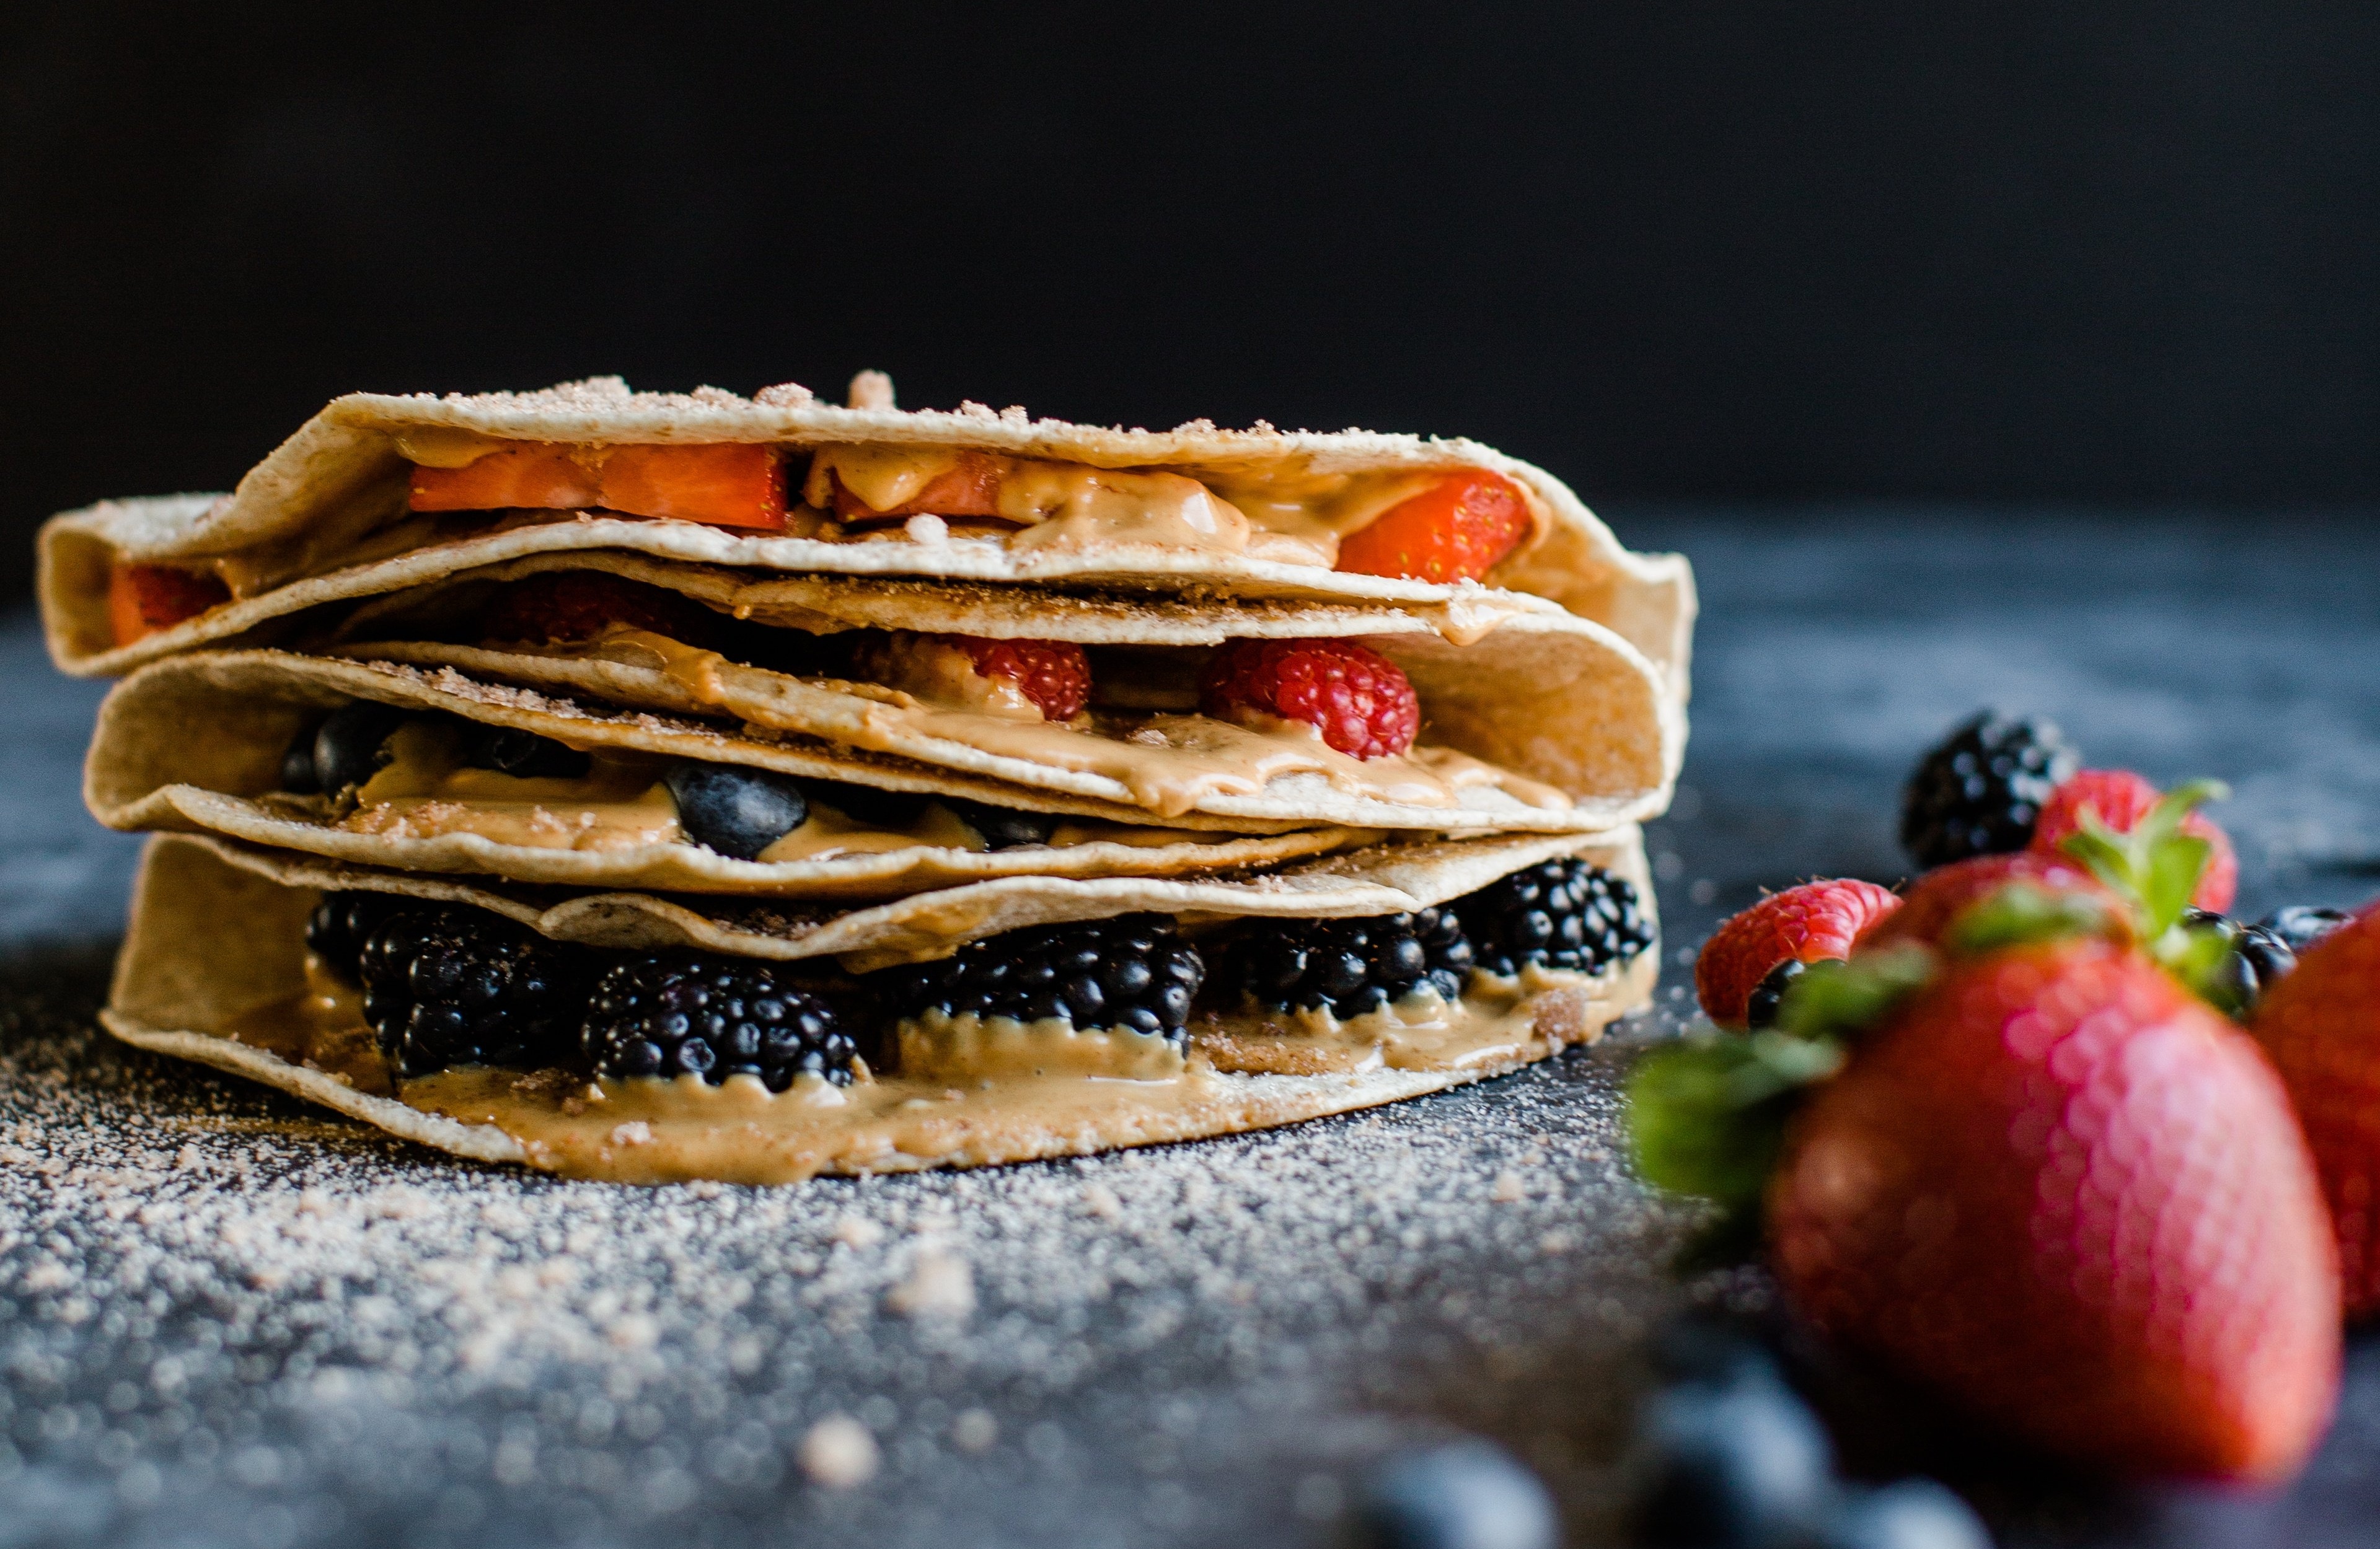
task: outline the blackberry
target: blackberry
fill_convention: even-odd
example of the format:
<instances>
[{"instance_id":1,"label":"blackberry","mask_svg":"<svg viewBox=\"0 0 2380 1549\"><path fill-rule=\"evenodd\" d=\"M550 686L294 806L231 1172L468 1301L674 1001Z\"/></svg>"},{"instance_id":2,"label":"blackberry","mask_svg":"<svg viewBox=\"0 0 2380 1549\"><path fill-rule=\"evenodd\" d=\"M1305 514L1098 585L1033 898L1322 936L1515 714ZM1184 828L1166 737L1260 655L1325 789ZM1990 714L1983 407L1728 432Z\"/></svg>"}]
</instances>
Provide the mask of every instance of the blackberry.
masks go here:
<instances>
[{"instance_id":1,"label":"blackberry","mask_svg":"<svg viewBox=\"0 0 2380 1549\"><path fill-rule=\"evenodd\" d=\"M359 983L358 961L368 939L376 928L399 909L417 906L402 897L369 891L342 891L324 894L310 915L305 927L305 944L325 965L348 983Z\"/></svg>"},{"instance_id":2,"label":"blackberry","mask_svg":"<svg viewBox=\"0 0 2380 1549\"><path fill-rule=\"evenodd\" d=\"M1783 998L1794 981L1808 970L1805 962L1789 958L1779 962L1765 975L1748 998L1746 1018L1747 1028L1758 1030L1774 1026L1778 1021Z\"/></svg>"},{"instance_id":3,"label":"blackberry","mask_svg":"<svg viewBox=\"0 0 2380 1549\"><path fill-rule=\"evenodd\" d=\"M1461 919L1479 968L1504 976L1517 975L1527 963L1593 974L1632 959L1653 944L1655 933L1643 915L1637 892L1627 880L1574 856L1548 861L1511 875L1447 906Z\"/></svg>"},{"instance_id":4,"label":"blackberry","mask_svg":"<svg viewBox=\"0 0 2380 1549\"><path fill-rule=\"evenodd\" d=\"M1981 854L2023 850L2033 837L2040 808L2056 786L2074 772L2077 759L2053 723L2007 718L1986 710L1961 724L1919 763L1904 789L1900 835L1901 845L1921 868L1929 869Z\"/></svg>"},{"instance_id":5,"label":"blackberry","mask_svg":"<svg viewBox=\"0 0 2380 1549\"><path fill-rule=\"evenodd\" d=\"M464 905L400 908L381 923L365 941L358 958L366 1016L384 1053L402 1075L420 1075L453 1065L540 1066L567 1059L573 1050L591 974L584 950L552 941L500 916Z\"/></svg>"},{"instance_id":6,"label":"blackberry","mask_svg":"<svg viewBox=\"0 0 2380 1549\"><path fill-rule=\"evenodd\" d=\"M1322 1009L1343 1020L1377 1010L1427 986L1451 1001L1459 998L1474 964L1472 948L1459 916L1451 909L1427 909L1417 913L1349 919L1255 924L1246 929L1235 966L1241 982L1261 1005L1277 1010Z\"/></svg>"},{"instance_id":7,"label":"blackberry","mask_svg":"<svg viewBox=\"0 0 2380 1549\"><path fill-rule=\"evenodd\" d=\"M935 1008L953 1016L1007 1017L1022 1022L1061 1018L1081 1030L1124 1028L1186 1045L1189 1008L1207 974L1204 961L1162 915L1135 914L1106 920L1024 929L968 944L949 958L884 970L872 976L892 1020L908 1018Z\"/></svg>"},{"instance_id":8,"label":"blackberry","mask_svg":"<svg viewBox=\"0 0 2380 1549\"><path fill-rule=\"evenodd\" d=\"M768 963L686 952L642 955L612 963L589 996L581 1038L582 1052L600 1075L672 1077L691 1074L717 1086L732 1074L754 1074L772 1092L783 1092L805 1071L841 1086L852 1082L857 1047L826 1000L781 979L780 970Z\"/></svg>"}]
</instances>

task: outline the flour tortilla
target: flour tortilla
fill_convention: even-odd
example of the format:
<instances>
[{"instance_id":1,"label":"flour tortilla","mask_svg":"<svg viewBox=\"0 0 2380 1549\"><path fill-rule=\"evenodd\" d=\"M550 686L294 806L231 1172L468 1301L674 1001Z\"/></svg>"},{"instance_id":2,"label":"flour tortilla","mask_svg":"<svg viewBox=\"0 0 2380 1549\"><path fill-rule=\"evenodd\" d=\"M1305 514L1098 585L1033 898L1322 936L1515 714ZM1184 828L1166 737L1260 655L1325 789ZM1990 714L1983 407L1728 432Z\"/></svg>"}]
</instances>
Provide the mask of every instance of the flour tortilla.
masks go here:
<instances>
[{"instance_id":1,"label":"flour tortilla","mask_svg":"<svg viewBox=\"0 0 2380 1549\"><path fill-rule=\"evenodd\" d=\"M340 829L321 800L278 794L282 754L305 725L357 697L516 728L585 748L613 748L775 769L785 773L1129 825L1150 826L1148 812L1061 791L1031 790L978 773L857 752L795 733L766 741L680 717L595 708L530 691L490 685L455 672L262 652L200 652L154 663L119 684L103 704L85 770L85 802L103 823L120 829L206 832L396 870L483 874L532 883L788 896L884 896L1015 872L1102 874L1224 869L1342 845L1349 835L1297 831L1392 829L1597 832L1624 826L1630 814L1611 804L1582 804L1563 813L1479 805L1423 809L1337 795L1314 776L1276 781L1262 797L1227 799L1161 824L1229 840L1150 850L1122 843L978 853L925 846L880 854L771 864L737 861L688 843L587 852L505 845L463 833L418 840Z\"/></svg>"},{"instance_id":2,"label":"flour tortilla","mask_svg":"<svg viewBox=\"0 0 2380 1549\"><path fill-rule=\"evenodd\" d=\"M409 466L395 449L398 434L433 429L521 440L589 443L780 442L798 446L861 442L967 449L1101 466L1226 475L1492 470L1518 482L1536 508L1538 537L1488 576L1488 587L1536 593L1610 629L1651 660L1676 698L1685 697L1694 598L1691 569L1681 555L1632 553L1552 475L1471 442L1361 431L1220 430L1201 420L1161 432L1074 425L969 404L955 412L829 406L791 383L747 398L707 387L691 394L634 393L617 378L598 378L533 393L445 396L356 393L334 401L222 497L176 496L104 502L53 518L41 535L39 587L54 658L69 673L110 676L174 652L238 637L281 617L328 600L401 589L465 569L548 551L605 549L758 570L1216 592L1228 597L1375 600L1427 608L1454 604L1483 588L1347 574L1230 554L1123 543L1064 551L1014 550L998 539L878 538L861 541L743 535L698 524L589 514L459 539L372 561L357 545L401 514ZM240 552L264 566L249 598L118 649L107 620L106 584L111 563L196 563Z\"/></svg>"},{"instance_id":3,"label":"flour tortilla","mask_svg":"<svg viewBox=\"0 0 2380 1549\"><path fill-rule=\"evenodd\" d=\"M365 1093L326 1073L234 1040L246 1021L304 989L302 924L325 883L365 882L362 873L313 870L313 863L206 841L161 835L150 842L136 886L130 927L101 1022L127 1044L238 1073L423 1144L479 1161L534 1163L530 1152L494 1126L463 1123ZM1376 1070L1330 1076L1223 1075L1211 1077L1211 1097L1108 1128L1046 1128L1008 1136L998 1145L941 1154L878 1153L833 1170L876 1172L996 1164L1237 1133L1383 1104L1505 1073L1571 1043L1593 1039L1609 1022L1649 999L1660 956L1657 947L1590 984L1538 998L1534 1053L1449 1071ZM1482 850L1501 847L1509 865L1465 857L1405 855L1385 873L1415 885L1408 897L1442 902L1522 865L1541 841L1479 841ZM1577 852L1632 878L1650 911L1641 841L1633 831L1572 844ZM374 880L386 889L419 892L419 881L381 873ZM459 893L472 902L497 901L500 895ZM583 917L548 912L539 919Z\"/></svg>"},{"instance_id":4,"label":"flour tortilla","mask_svg":"<svg viewBox=\"0 0 2380 1549\"><path fill-rule=\"evenodd\" d=\"M1233 639L1354 637L1402 667L1419 694L1427 740L1556 787L1588 804L1594 828L1641 819L1662 810L1683 755L1684 715L1647 660L1608 629L1549 607L1475 609L1456 640L1438 623L1379 605L1034 595L984 586L828 577L765 578L596 551L515 562L369 604L311 649L360 659L456 669L473 678L673 713L729 718L1050 792L1129 803L1133 793L1110 778L1064 771L884 726L877 700L756 669L722 664L704 689L654 667L445 642L470 635L475 609L501 584L553 569L588 568L676 591L724 614L813 635L871 628L1064 640L1092 647L1211 647ZM1278 808L1243 805L1210 809L1239 817L1291 817ZM1361 817L1342 801L1327 816L1341 822L1390 822Z\"/></svg>"}]
</instances>

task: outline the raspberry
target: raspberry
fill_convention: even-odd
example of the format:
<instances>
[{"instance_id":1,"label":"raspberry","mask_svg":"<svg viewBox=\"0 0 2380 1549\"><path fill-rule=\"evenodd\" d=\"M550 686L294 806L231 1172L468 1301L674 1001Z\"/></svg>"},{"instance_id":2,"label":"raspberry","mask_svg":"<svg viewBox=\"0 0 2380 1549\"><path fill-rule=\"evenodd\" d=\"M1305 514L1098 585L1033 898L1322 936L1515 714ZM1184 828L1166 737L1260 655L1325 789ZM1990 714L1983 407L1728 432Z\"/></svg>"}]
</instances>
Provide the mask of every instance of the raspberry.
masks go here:
<instances>
[{"instance_id":1,"label":"raspberry","mask_svg":"<svg viewBox=\"0 0 2380 1549\"><path fill-rule=\"evenodd\" d=\"M509 586L492 601L481 615L481 634L491 641L550 644L590 640L613 625L651 632L693 644L709 635L711 616L707 610L674 592L593 570L543 573Z\"/></svg>"},{"instance_id":2,"label":"raspberry","mask_svg":"<svg viewBox=\"0 0 2380 1549\"><path fill-rule=\"evenodd\" d=\"M1417 696L1405 674L1385 657L1350 640L1325 639L1293 641L1243 641L1220 650L1200 676L1200 708L1216 719L1245 722L1253 714L1304 721L1319 729L1328 746L1361 760L1402 754L1412 747L1420 721Z\"/></svg>"},{"instance_id":3,"label":"raspberry","mask_svg":"<svg viewBox=\"0 0 2380 1549\"><path fill-rule=\"evenodd\" d=\"M1912 885L1900 908L1874 920L1854 943L1860 951L1898 941L1933 945L1960 914L2009 883L2022 882L2051 892L2085 891L2109 904L2111 923L2120 930L2125 913L2116 906L2116 897L2078 862L2058 854L2031 851L1979 856L1930 871Z\"/></svg>"},{"instance_id":4,"label":"raspberry","mask_svg":"<svg viewBox=\"0 0 2380 1549\"><path fill-rule=\"evenodd\" d=\"M1531 516L1519 489L1501 476L1475 471L1457 474L1389 510L1368 526L1342 539L1335 569L1346 573L1407 577L1439 583L1479 579L1514 550L1530 529Z\"/></svg>"},{"instance_id":5,"label":"raspberry","mask_svg":"<svg viewBox=\"0 0 2380 1549\"><path fill-rule=\"evenodd\" d=\"M1900 900L1887 889L1863 880L1839 879L1814 881L1768 897L1724 923L1700 951L1695 967L1697 996L1706 1014L1722 1025L1743 1026L1764 983L1785 964L1847 958L1856 938L1865 928L1900 907ZM1763 1009L1773 1018L1774 1005L1764 1003Z\"/></svg>"},{"instance_id":6,"label":"raspberry","mask_svg":"<svg viewBox=\"0 0 2380 1549\"><path fill-rule=\"evenodd\" d=\"M936 637L967 653L977 672L984 677L1009 680L1052 721L1072 720L1088 703L1091 679L1087 659L1081 645L1062 641L995 639L954 635Z\"/></svg>"},{"instance_id":7,"label":"raspberry","mask_svg":"<svg viewBox=\"0 0 2380 1549\"><path fill-rule=\"evenodd\" d=\"M2103 823L2119 833L2129 832L2156 804L2162 793L2143 777L2128 770L2082 770L2059 784L2043 805L2030 848L2057 854L2063 841L2081 829L2080 814L2086 806L2095 811ZM2236 895L2238 874L2237 857L2225 832L2201 813L2193 812L2182 822L2181 832L2208 841L2211 852L2191 902L2196 907L2217 914L2228 908Z\"/></svg>"},{"instance_id":8,"label":"raspberry","mask_svg":"<svg viewBox=\"0 0 2380 1549\"><path fill-rule=\"evenodd\" d=\"M912 693L930 702L984 708L979 686L994 682L1011 686L1050 721L1069 721L1083 711L1089 698L1091 678L1087 658L1081 645L1063 641L996 639L966 635L894 631L880 636L863 636L852 654L852 670L860 676Z\"/></svg>"}]
</instances>

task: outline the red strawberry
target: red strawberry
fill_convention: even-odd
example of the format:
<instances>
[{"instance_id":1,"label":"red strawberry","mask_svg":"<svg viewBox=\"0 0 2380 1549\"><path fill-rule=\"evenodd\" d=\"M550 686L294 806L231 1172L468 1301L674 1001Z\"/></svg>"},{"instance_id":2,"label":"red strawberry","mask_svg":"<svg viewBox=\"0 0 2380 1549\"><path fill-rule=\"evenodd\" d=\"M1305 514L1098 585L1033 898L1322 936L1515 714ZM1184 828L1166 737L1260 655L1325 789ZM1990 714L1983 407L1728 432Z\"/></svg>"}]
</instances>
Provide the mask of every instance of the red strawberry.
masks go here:
<instances>
[{"instance_id":1,"label":"red strawberry","mask_svg":"<svg viewBox=\"0 0 2380 1549\"><path fill-rule=\"evenodd\" d=\"M1092 676L1083 647L1073 642L895 632L858 654L857 670L891 686L902 688L926 700L1006 714L1031 706L1024 713L1061 721L1073 720L1087 705Z\"/></svg>"},{"instance_id":2,"label":"red strawberry","mask_svg":"<svg viewBox=\"0 0 2380 1549\"><path fill-rule=\"evenodd\" d=\"M1870 924L1856 944L1862 951L1895 942L1937 943L1955 917L2010 882L2028 883L2051 892L2082 891L2112 905L2116 896L2078 863L2058 854L2024 852L1974 857L1927 872L1910 887L1901 908Z\"/></svg>"},{"instance_id":3,"label":"red strawberry","mask_svg":"<svg viewBox=\"0 0 2380 1549\"><path fill-rule=\"evenodd\" d=\"M1245 640L1221 649L1207 665L1200 681L1200 708L1210 717L1245 723L1277 717L1317 726L1329 747L1360 759L1403 754L1412 746L1420 722L1417 696L1402 671L1375 651L1345 639L1277 641Z\"/></svg>"},{"instance_id":4,"label":"red strawberry","mask_svg":"<svg viewBox=\"0 0 2380 1549\"><path fill-rule=\"evenodd\" d=\"M1781 964L1846 958L1862 932L1900 907L1902 901L1886 889L1861 880L1816 880L1773 895L1729 919L1702 949L1695 964L1696 993L1705 1012L1722 1026L1740 1027L1745 1023L1752 997Z\"/></svg>"},{"instance_id":5,"label":"red strawberry","mask_svg":"<svg viewBox=\"0 0 2380 1549\"><path fill-rule=\"evenodd\" d=\"M2081 812L2095 809L2101 822L2119 834L2129 833L2155 807L2162 793L2143 778L2128 770L2083 770L2075 774L2057 787L2041 809L2030 849L2057 854L2068 838L2081 829ZM2218 914L2228 908L2236 896L2238 875L2237 856L2225 832L2203 814L2192 812L2181 823L2181 833L2207 841L2212 850L2191 902L2197 907Z\"/></svg>"},{"instance_id":6,"label":"red strawberry","mask_svg":"<svg viewBox=\"0 0 2380 1549\"><path fill-rule=\"evenodd\" d=\"M108 599L111 631L115 647L123 647L191 618L230 599L229 588L215 575L167 566L120 563L111 570Z\"/></svg>"},{"instance_id":7,"label":"red strawberry","mask_svg":"<svg viewBox=\"0 0 2380 1549\"><path fill-rule=\"evenodd\" d=\"M699 643L710 634L715 615L680 594L596 570L540 573L507 587L491 602L481 616L481 634L489 642L542 644L589 641L613 626L647 631L688 643Z\"/></svg>"},{"instance_id":8,"label":"red strawberry","mask_svg":"<svg viewBox=\"0 0 2380 1549\"><path fill-rule=\"evenodd\" d=\"M1530 530L1532 516L1517 486L1500 476L1481 470L1453 474L1438 485L1394 506L1367 526L1342 539L1335 567L1342 572L1415 578L1440 583L1479 579L1514 550Z\"/></svg>"},{"instance_id":9,"label":"red strawberry","mask_svg":"<svg viewBox=\"0 0 2380 1549\"><path fill-rule=\"evenodd\" d=\"M2275 1074L2248 1038L2144 958L2107 940L2068 938L1955 961L1869 1035L1797 1118L1767 1195L1772 1257L1789 1298L1820 1329L1881 1356L1968 1407L2056 1451L2128 1473L2175 1473L2268 1481L2294 1472L2320 1436L2334 1401L2340 1358L2337 1262L2313 1168Z\"/></svg>"},{"instance_id":10,"label":"red strawberry","mask_svg":"<svg viewBox=\"0 0 2380 1549\"><path fill-rule=\"evenodd\" d=\"M2368 909L2305 950L2295 969L2266 992L2252 1026L2293 1095L2333 1210L2349 1313L2359 1316L2380 1311L2380 910Z\"/></svg>"}]
</instances>

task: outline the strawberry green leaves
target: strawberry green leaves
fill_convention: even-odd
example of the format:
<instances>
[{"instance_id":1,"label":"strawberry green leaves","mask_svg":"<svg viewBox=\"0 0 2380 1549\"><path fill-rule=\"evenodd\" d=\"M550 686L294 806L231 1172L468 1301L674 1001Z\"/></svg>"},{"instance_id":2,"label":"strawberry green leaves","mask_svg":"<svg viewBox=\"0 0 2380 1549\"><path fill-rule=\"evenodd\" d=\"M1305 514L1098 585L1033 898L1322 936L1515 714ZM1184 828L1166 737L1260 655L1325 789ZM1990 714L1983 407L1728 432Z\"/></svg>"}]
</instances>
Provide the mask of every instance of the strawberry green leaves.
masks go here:
<instances>
[{"instance_id":1,"label":"strawberry green leaves","mask_svg":"<svg viewBox=\"0 0 2380 1549\"><path fill-rule=\"evenodd\" d=\"M2092 808L2082 810L2080 830L2067 838L2059 848L2087 868L2131 907L2135 933L2149 956L2200 997L2229 1013L2240 1010L2236 991L2227 986L2220 970L2232 943L2219 925L2185 923L2193 892L2213 852L2209 841L2183 831L2182 825L2199 804L2229 794L2223 782L2204 779L2186 783L2167 793L2128 834L2112 830Z\"/></svg>"},{"instance_id":2,"label":"strawberry green leaves","mask_svg":"<svg viewBox=\"0 0 2380 1549\"><path fill-rule=\"evenodd\" d=\"M1738 1035L1715 1031L1709 1036L1694 1037L1655 1050L1639 1062L1627 1084L1628 1124L1638 1176L1666 1191L1707 1198L1729 1209L1755 1209L1782 1145L1784 1129L1800 1089L1834 1073L1844 1060L1842 1046L1831 1038L1809 1039L1773 1029Z\"/></svg>"},{"instance_id":3,"label":"strawberry green leaves","mask_svg":"<svg viewBox=\"0 0 2380 1549\"><path fill-rule=\"evenodd\" d=\"M2067 838L2059 847L2134 907L2139 938L2152 943L2180 922L2213 850L2207 840L2182 832L2182 825L2193 809L2205 801L2228 797L2228 790L2221 781L2204 780L2187 782L2166 794L2128 834L2110 829L2092 807L2082 810L2080 830Z\"/></svg>"},{"instance_id":4,"label":"strawberry green leaves","mask_svg":"<svg viewBox=\"0 0 2380 1549\"><path fill-rule=\"evenodd\" d=\"M1902 998L1925 983L1935 968L1933 953L1913 944L1869 954L1856 962L1815 962L1787 989L1777 1027L1741 1035L1710 1030L1650 1053L1637 1064L1626 1088L1627 1121L1638 1176L1666 1191L1706 1198L1722 1207L1722 1226L1756 1220L1761 1194L1782 1150L1786 1127L1806 1089L1841 1069L1849 1041L1887 1017Z\"/></svg>"}]
</instances>

